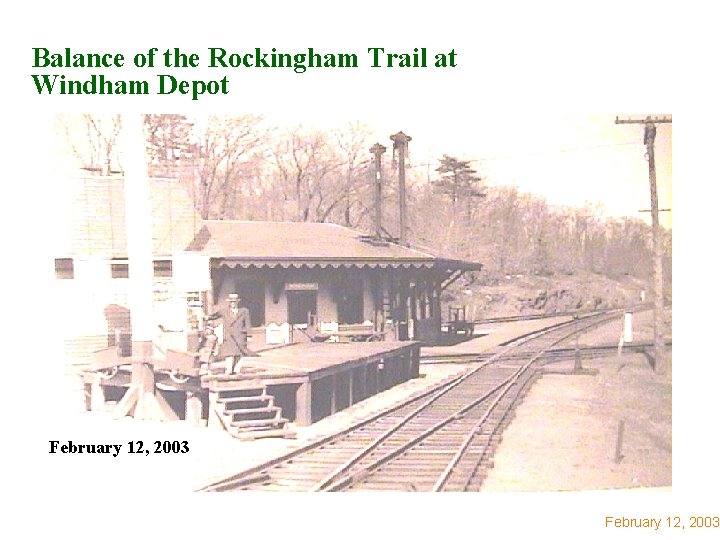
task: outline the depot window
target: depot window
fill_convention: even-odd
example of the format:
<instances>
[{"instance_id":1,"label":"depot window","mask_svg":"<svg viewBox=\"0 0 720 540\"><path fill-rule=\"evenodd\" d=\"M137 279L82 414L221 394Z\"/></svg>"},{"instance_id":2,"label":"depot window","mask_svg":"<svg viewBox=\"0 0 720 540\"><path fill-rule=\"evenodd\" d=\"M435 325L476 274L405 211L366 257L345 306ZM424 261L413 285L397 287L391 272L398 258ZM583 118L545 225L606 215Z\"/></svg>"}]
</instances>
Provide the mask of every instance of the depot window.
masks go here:
<instances>
[{"instance_id":1,"label":"depot window","mask_svg":"<svg viewBox=\"0 0 720 540\"><path fill-rule=\"evenodd\" d=\"M55 271L57 279L74 279L74 262L72 258L56 258L55 261Z\"/></svg>"},{"instance_id":2,"label":"depot window","mask_svg":"<svg viewBox=\"0 0 720 540\"><path fill-rule=\"evenodd\" d=\"M154 277L158 278L163 277L172 277L172 260L154 260L153 265Z\"/></svg>"},{"instance_id":3,"label":"depot window","mask_svg":"<svg viewBox=\"0 0 720 540\"><path fill-rule=\"evenodd\" d=\"M111 262L111 278L116 279L129 278L129 265L127 259L113 259Z\"/></svg>"}]
</instances>

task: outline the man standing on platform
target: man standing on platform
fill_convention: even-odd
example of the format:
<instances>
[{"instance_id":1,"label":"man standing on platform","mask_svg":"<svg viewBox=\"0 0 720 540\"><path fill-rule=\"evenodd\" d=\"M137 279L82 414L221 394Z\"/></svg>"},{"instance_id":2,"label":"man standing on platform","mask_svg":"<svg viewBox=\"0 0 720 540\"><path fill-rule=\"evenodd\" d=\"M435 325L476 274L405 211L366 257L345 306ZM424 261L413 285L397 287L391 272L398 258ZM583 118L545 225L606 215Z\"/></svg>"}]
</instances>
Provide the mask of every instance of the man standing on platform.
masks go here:
<instances>
[{"instance_id":1,"label":"man standing on platform","mask_svg":"<svg viewBox=\"0 0 720 540\"><path fill-rule=\"evenodd\" d=\"M251 326L250 314L248 309L240 306L240 299L237 293L229 293L227 301L227 306L223 307L210 317L210 319L222 318L223 330L223 340L219 352L219 356L226 359L226 374L231 374L239 371L239 364L241 356L258 356L248 349L248 336Z\"/></svg>"}]
</instances>

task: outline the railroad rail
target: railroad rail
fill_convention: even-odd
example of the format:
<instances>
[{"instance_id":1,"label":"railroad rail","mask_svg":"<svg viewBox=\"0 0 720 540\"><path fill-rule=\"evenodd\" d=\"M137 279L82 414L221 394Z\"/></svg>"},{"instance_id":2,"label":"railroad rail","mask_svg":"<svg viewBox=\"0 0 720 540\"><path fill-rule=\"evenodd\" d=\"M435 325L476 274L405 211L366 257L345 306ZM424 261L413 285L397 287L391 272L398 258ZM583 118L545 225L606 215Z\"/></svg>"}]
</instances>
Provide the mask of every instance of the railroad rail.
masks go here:
<instances>
[{"instance_id":1,"label":"railroad rail","mask_svg":"<svg viewBox=\"0 0 720 540\"><path fill-rule=\"evenodd\" d=\"M294 491L389 490L394 491L479 491L504 429L529 386L540 374L546 352L568 338L611 320L616 312L603 312L556 325L510 343L463 373L449 378L371 417L280 457L211 484L199 491L235 491L239 490Z\"/></svg>"},{"instance_id":2,"label":"railroad rail","mask_svg":"<svg viewBox=\"0 0 720 540\"><path fill-rule=\"evenodd\" d=\"M584 346L577 351L573 348L554 348L550 349L544 353L545 362L557 362L574 359L577 355L584 359L596 357L598 355L605 355L617 351L617 345L598 345L596 346ZM485 361L492 357L494 353L485 352L483 353L461 353L424 356L420 358L420 365L447 364L471 364ZM622 351L626 353L644 353L652 350L654 344L650 342L642 342L623 345ZM672 340L666 340L666 346L672 348Z\"/></svg>"},{"instance_id":3,"label":"railroad rail","mask_svg":"<svg viewBox=\"0 0 720 540\"><path fill-rule=\"evenodd\" d=\"M511 316L484 318L473 320L476 325L488 324L504 322L514 322L544 319L567 316L578 316L582 317L603 312L616 312L618 308L606 308L602 310L584 309L545 313L533 313ZM631 307L632 311L637 312L646 310L652 307L650 303L640 303Z\"/></svg>"}]
</instances>

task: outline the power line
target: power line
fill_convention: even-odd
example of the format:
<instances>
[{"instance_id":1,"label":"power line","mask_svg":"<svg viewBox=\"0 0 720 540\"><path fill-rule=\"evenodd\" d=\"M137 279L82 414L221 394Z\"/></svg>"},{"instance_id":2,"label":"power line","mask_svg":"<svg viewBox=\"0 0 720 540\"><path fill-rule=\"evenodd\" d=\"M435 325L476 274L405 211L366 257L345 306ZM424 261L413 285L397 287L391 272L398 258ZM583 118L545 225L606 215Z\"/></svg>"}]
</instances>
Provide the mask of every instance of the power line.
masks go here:
<instances>
[{"instance_id":1,"label":"power line","mask_svg":"<svg viewBox=\"0 0 720 540\"><path fill-rule=\"evenodd\" d=\"M503 156L499 156L487 158L480 158L475 161L484 161L504 159L515 159L525 157L529 157L553 155L565 153L592 151L599 149L627 146L637 146L639 142L635 141L630 142L618 143L590 146L560 149L551 151L527 153L528 154L520 154Z\"/></svg>"},{"instance_id":2,"label":"power line","mask_svg":"<svg viewBox=\"0 0 720 540\"><path fill-rule=\"evenodd\" d=\"M640 144L636 141L628 142L608 144L583 147L566 148L549 151L518 154L513 154L478 158L470 161L471 163L489 161L511 159L520 159L555 155L564 153L568 153L592 151L600 149L627 146L637 146ZM434 164L429 162L417 163L410 166L428 166Z\"/></svg>"}]
</instances>

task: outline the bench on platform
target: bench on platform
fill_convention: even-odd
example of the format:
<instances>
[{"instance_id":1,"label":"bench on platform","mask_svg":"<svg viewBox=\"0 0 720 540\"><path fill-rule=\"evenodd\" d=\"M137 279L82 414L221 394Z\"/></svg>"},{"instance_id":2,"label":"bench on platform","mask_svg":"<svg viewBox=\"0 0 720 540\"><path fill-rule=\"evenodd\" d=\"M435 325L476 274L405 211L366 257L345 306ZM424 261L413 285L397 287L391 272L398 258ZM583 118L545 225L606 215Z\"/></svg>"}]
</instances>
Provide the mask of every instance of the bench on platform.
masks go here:
<instances>
[{"instance_id":1,"label":"bench on platform","mask_svg":"<svg viewBox=\"0 0 720 540\"><path fill-rule=\"evenodd\" d=\"M337 336L339 341L344 342L370 341L375 340L379 340L382 338L375 331L373 325L359 324L342 324L338 326Z\"/></svg>"}]
</instances>

